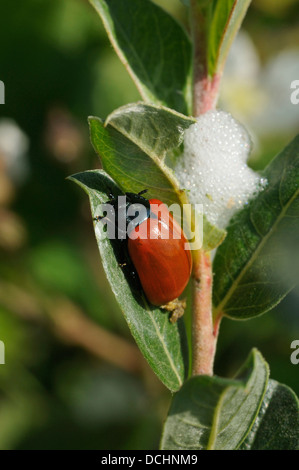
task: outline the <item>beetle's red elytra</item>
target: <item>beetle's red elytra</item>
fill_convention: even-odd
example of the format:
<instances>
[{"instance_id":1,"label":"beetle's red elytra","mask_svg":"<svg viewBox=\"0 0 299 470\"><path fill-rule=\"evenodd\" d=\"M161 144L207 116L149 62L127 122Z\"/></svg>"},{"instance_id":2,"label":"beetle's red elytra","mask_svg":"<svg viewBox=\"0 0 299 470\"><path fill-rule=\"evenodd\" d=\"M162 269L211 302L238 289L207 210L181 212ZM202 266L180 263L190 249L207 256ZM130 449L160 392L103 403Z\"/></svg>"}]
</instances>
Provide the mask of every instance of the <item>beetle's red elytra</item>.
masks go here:
<instances>
[{"instance_id":1,"label":"beetle's red elytra","mask_svg":"<svg viewBox=\"0 0 299 470\"><path fill-rule=\"evenodd\" d=\"M133 238L129 233L128 244L128 252L133 264L135 267L145 294L150 303L156 306L160 306L165 305L176 299L181 295L188 283L192 269L192 258L189 244L185 235L179 224L175 220L164 203L157 199L149 199L150 209L150 214L148 218L132 230L135 231ZM151 224L151 215L158 220L156 224ZM165 238L165 231L170 235ZM163 230L163 237L160 236ZM152 233L153 229L156 233Z\"/></svg>"}]
</instances>

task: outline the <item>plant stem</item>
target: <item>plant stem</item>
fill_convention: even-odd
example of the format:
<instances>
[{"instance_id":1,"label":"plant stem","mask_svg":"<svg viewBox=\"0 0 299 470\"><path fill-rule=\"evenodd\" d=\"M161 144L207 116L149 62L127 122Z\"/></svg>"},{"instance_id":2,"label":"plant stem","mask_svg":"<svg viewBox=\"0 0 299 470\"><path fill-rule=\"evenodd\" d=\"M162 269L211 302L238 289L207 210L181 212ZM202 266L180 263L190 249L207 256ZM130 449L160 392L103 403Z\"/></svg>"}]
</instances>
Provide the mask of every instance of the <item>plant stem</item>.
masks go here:
<instances>
[{"instance_id":1,"label":"plant stem","mask_svg":"<svg viewBox=\"0 0 299 470\"><path fill-rule=\"evenodd\" d=\"M220 317L214 326L212 314L212 283L213 279L212 266L210 254L200 251L195 262L193 272L193 313L192 336L193 356L192 371L192 375L213 375L213 369L220 319Z\"/></svg>"},{"instance_id":2,"label":"plant stem","mask_svg":"<svg viewBox=\"0 0 299 470\"><path fill-rule=\"evenodd\" d=\"M194 82L194 94L193 113L195 117L205 113L210 110L215 108L218 97L218 93L221 76L216 75L212 78L207 76L203 77L198 77Z\"/></svg>"},{"instance_id":3,"label":"plant stem","mask_svg":"<svg viewBox=\"0 0 299 470\"><path fill-rule=\"evenodd\" d=\"M192 332L192 375L213 375L213 367L219 328L221 317L220 315L214 323L212 312L212 292L213 276L211 259L210 254L200 250L194 254L193 283L193 309ZM198 116L206 112L215 108L218 96L221 75L215 75L211 77L208 70L208 42L210 6L210 1L190 0L190 19L193 47L193 116Z\"/></svg>"},{"instance_id":4,"label":"plant stem","mask_svg":"<svg viewBox=\"0 0 299 470\"><path fill-rule=\"evenodd\" d=\"M203 2L199 2L199 0L190 0L190 19L193 49L193 116L198 116L210 110L215 108L218 96L221 77L218 73L213 76L209 75L207 58L208 50L208 33L209 25L210 3L209 1Z\"/></svg>"}]
</instances>

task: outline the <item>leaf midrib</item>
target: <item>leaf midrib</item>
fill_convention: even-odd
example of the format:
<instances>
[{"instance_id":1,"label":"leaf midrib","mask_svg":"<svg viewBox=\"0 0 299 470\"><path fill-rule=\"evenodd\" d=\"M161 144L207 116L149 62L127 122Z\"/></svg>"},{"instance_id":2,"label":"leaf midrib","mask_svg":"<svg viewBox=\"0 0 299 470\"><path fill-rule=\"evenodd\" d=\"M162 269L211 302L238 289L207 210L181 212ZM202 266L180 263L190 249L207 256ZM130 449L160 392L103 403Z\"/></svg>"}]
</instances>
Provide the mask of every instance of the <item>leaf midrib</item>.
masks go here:
<instances>
[{"instance_id":1,"label":"leaf midrib","mask_svg":"<svg viewBox=\"0 0 299 470\"><path fill-rule=\"evenodd\" d=\"M152 313L149 309L145 297L143 297L144 303L144 308L149 315L159 338L160 340L166 355L169 361L169 363L172 369L177 377L179 385L182 386L183 383L180 376L178 371L174 364L174 363L166 345L164 339L159 330L157 323L154 318Z\"/></svg>"},{"instance_id":2,"label":"leaf midrib","mask_svg":"<svg viewBox=\"0 0 299 470\"><path fill-rule=\"evenodd\" d=\"M221 414L221 412L222 406L224 402L225 396L229 390L229 389L234 388L231 386L226 387L221 394L217 404L215 408L215 410L211 427L211 431L209 439L206 450L213 450L215 445L218 433L218 427Z\"/></svg>"}]
</instances>

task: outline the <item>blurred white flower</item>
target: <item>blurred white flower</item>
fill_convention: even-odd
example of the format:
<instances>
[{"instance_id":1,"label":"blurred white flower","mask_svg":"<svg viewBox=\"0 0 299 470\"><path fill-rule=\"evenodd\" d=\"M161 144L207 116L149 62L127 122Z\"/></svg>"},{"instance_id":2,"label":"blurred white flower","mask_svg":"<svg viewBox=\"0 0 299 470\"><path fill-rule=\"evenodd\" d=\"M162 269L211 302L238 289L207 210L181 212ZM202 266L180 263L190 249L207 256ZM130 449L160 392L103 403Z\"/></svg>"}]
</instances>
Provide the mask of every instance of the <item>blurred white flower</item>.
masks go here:
<instances>
[{"instance_id":1,"label":"blurred white flower","mask_svg":"<svg viewBox=\"0 0 299 470\"><path fill-rule=\"evenodd\" d=\"M2 160L6 172L11 179L16 183L22 182L28 174L29 167L28 166L28 161L26 155L29 148L29 140L25 133L19 127L14 120L6 118L0 120L0 160Z\"/></svg>"},{"instance_id":2,"label":"blurred white flower","mask_svg":"<svg viewBox=\"0 0 299 470\"><path fill-rule=\"evenodd\" d=\"M267 101L256 118L255 125L264 133L283 133L298 132L299 124L299 106L292 103L290 98L292 92L291 85L294 80L299 79L299 49L288 49L281 52L269 61L260 76L260 85L267 97Z\"/></svg>"},{"instance_id":3,"label":"blurred white flower","mask_svg":"<svg viewBox=\"0 0 299 470\"><path fill-rule=\"evenodd\" d=\"M276 134L289 134L298 131L299 123L299 106L292 104L290 98L292 92L290 83L299 78L299 49L288 49L280 52L272 58L262 67L259 57L253 42L247 33L240 31L231 49L223 76L221 92L221 107L228 110L249 128L255 143L258 141L257 136Z\"/></svg>"},{"instance_id":4,"label":"blurred white flower","mask_svg":"<svg viewBox=\"0 0 299 470\"><path fill-rule=\"evenodd\" d=\"M255 83L259 76L261 68L260 60L255 47L250 37L243 29L238 35L232 46L226 63L224 79L230 80L231 79L236 79L248 83Z\"/></svg>"},{"instance_id":5,"label":"blurred white flower","mask_svg":"<svg viewBox=\"0 0 299 470\"><path fill-rule=\"evenodd\" d=\"M249 35L245 32L241 31L233 44L227 61L222 80L220 102L222 108L226 109L242 122L249 126L257 114L264 106L267 101L267 97L264 91L260 86L259 79L261 72L261 63L255 47ZM254 132L254 125L250 132ZM254 135L254 141L256 140Z\"/></svg>"},{"instance_id":6,"label":"blurred white flower","mask_svg":"<svg viewBox=\"0 0 299 470\"><path fill-rule=\"evenodd\" d=\"M53 156L59 161L63 163L70 163L80 157L84 150L85 140L85 136L79 124L73 116L65 109L61 107L52 107L49 111L47 117L47 122L45 132L45 142L47 147Z\"/></svg>"}]
</instances>

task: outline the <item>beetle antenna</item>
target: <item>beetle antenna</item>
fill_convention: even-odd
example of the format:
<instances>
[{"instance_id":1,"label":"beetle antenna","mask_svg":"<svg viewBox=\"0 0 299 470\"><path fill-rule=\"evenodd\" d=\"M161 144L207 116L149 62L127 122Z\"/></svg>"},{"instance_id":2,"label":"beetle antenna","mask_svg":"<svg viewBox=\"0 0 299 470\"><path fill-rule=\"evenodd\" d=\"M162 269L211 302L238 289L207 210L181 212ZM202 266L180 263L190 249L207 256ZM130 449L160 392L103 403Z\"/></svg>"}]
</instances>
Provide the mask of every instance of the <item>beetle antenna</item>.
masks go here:
<instances>
[{"instance_id":1,"label":"beetle antenna","mask_svg":"<svg viewBox=\"0 0 299 470\"><path fill-rule=\"evenodd\" d=\"M148 192L148 189L145 189L141 191L138 193L138 196L142 196L144 194Z\"/></svg>"}]
</instances>

